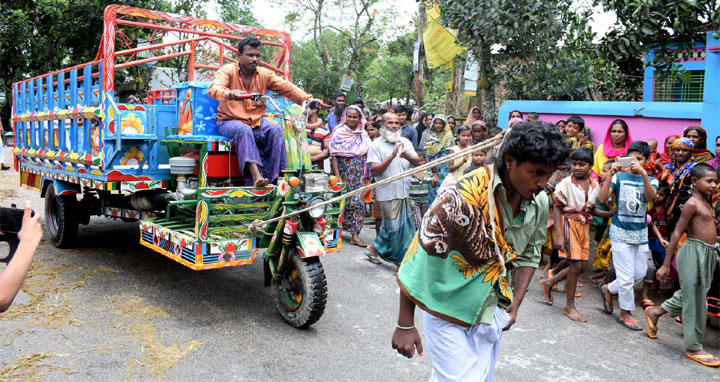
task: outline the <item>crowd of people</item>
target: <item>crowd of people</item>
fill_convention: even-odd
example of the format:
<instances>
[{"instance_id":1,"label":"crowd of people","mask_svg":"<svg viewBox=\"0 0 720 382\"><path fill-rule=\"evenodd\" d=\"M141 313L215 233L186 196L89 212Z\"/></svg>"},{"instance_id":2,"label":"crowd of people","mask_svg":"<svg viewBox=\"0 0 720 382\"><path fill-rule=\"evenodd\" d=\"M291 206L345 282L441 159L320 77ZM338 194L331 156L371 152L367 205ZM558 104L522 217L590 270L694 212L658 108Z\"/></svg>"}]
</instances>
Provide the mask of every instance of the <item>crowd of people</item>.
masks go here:
<instances>
[{"instance_id":1,"label":"crowd of people","mask_svg":"<svg viewBox=\"0 0 720 382\"><path fill-rule=\"evenodd\" d=\"M614 120L606 130L602 143L597 146L590 140L590 132L581 116L572 116L553 125L571 152L551 175L544 189L549 201L547 225L543 222L541 254L548 258L541 284L546 304L553 305L553 292L563 280L566 299L563 314L573 321L587 322L575 305L575 298L582 297L580 275L591 267L594 272L589 278L600 287L603 310L611 316L614 311L613 299L617 298L620 313L614 320L629 330L646 330L649 337L656 338L658 317L668 313L683 325L687 357L707 366L719 366L720 361L702 350L701 342L708 315L708 303L713 308L710 315L718 315L720 279L715 271L719 259L715 247L718 235L715 208L719 193L716 184L719 159L707 149L707 134L701 126L690 126L679 135L666 136L659 152L657 140L633 141L628 123L621 119ZM478 108L472 107L462 125L454 116L412 112L402 104L371 117L361 100L346 108L344 94L336 93L331 115L340 114L337 125L328 124L327 131L334 173L353 190L404 172L414 166L436 160L488 139L501 131L498 127L488 129ZM367 246L359 238L363 220L372 216L378 229L378 236L367 248L366 254L371 262L379 264L383 260L399 265L407 253L418 250L413 238L417 229L420 243L431 226L421 226L443 191L467 174L496 161L500 153L481 150L376 189L373 196L358 197L347 203L343 225L351 234L351 245ZM510 127L538 119L538 114L513 111L508 118ZM635 316L635 286L642 284L641 304L644 310L645 326ZM676 292L662 304L653 300L650 292L653 288L663 293ZM351 153L338 148L351 143L360 149ZM433 242L442 249L454 247L436 238ZM594 238L597 248L591 265L591 242ZM448 237L448 226L442 225L436 229ZM433 316L426 317L426 333ZM308 139L313 139L315 131L308 131ZM408 121L417 118L415 127ZM720 150L720 138L715 142Z\"/></svg>"},{"instance_id":2,"label":"crowd of people","mask_svg":"<svg viewBox=\"0 0 720 382\"><path fill-rule=\"evenodd\" d=\"M425 337L433 368L433 380L491 380L503 330L513 325L536 268L544 255L549 257L541 283L545 301L553 305L553 292L563 280L566 303L563 313L573 321L586 322L576 306L580 274L589 269L591 240L597 241L591 280L599 285L603 311L612 316L617 295L620 314L614 319L626 329L643 330L635 315L635 284L643 283L642 302L647 336L658 338L658 318L667 313L682 322L687 358L707 366L720 367L720 360L701 349L710 300L717 315L718 297L717 255L718 223L716 216L718 158L707 150L707 133L697 125L665 138L660 153L657 140L633 141L629 124L620 118L611 122L600 145L595 146L583 119L577 115L553 124L539 120L538 113L511 112L502 145L487 151L476 151L392 182L387 180L429 161L434 161L484 141L501 132L499 127L486 125L480 108L471 107L464 121L453 116L412 110L401 104L372 115L361 99L348 106L346 94L338 92L325 122L318 115L318 104L310 102L306 130L312 164L339 178L350 192L376 182L375 190L346 200L342 223L352 245L363 247L370 262L397 264L397 281L401 289L398 320L391 344L408 358L423 348L414 321L415 305L423 310ZM248 38L238 44L238 62L219 69L208 92L218 101L218 130L236 146L240 168L245 169L247 185L263 186L275 181L286 165L280 128L263 118L264 104L241 100L240 94L272 90L300 104L313 97L258 66L261 42ZM653 286L674 290L673 296L657 306L648 293ZM369 217L375 223L376 237L371 243L362 242L361 233Z\"/></svg>"}]
</instances>

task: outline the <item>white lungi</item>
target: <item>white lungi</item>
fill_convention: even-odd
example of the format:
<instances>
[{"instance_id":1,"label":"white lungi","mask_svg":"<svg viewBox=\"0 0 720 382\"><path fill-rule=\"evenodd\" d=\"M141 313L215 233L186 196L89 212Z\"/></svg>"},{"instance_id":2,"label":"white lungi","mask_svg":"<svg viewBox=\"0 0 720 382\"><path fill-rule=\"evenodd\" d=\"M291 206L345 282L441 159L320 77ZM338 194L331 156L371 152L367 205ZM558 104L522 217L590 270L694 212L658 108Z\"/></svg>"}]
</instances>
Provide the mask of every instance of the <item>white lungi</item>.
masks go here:
<instances>
[{"instance_id":1,"label":"white lungi","mask_svg":"<svg viewBox=\"0 0 720 382\"><path fill-rule=\"evenodd\" d=\"M431 382L458 381L493 381L495 365L503 330L508 324L510 316L504 309L498 307L495 312L492 324L479 324L468 327L454 324L423 311L423 323L426 348L431 358L432 368Z\"/></svg>"}]
</instances>

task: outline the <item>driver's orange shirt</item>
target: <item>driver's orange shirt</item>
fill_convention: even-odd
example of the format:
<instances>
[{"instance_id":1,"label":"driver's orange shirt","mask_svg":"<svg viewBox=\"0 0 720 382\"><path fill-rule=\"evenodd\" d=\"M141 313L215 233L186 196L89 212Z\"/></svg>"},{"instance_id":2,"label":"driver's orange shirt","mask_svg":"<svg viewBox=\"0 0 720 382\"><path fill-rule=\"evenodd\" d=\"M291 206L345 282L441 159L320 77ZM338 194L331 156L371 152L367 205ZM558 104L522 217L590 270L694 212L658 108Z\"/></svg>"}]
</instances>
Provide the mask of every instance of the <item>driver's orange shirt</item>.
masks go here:
<instances>
[{"instance_id":1,"label":"driver's orange shirt","mask_svg":"<svg viewBox=\"0 0 720 382\"><path fill-rule=\"evenodd\" d=\"M240 74L238 64L233 63L222 66L215 74L213 80L208 91L210 97L220 102L217 111L217 121L238 120L254 128L259 126L261 119L266 112L266 106L264 100L257 101L247 100L229 100L230 89L238 89L248 93L259 93L264 94L269 90L286 97L295 103L300 104L304 101L310 99L311 95L306 93L296 86L280 77L270 70L258 67L255 74L252 78L249 87L245 87Z\"/></svg>"}]
</instances>

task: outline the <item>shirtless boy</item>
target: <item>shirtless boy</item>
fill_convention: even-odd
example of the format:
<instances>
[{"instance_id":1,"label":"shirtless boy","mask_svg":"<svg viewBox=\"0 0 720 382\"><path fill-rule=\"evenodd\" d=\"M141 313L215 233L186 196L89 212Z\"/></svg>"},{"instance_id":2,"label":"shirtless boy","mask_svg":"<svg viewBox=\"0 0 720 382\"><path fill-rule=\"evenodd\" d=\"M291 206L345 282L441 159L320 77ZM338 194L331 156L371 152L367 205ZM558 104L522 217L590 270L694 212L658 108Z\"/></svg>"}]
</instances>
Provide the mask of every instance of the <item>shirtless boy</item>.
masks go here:
<instances>
[{"instance_id":1,"label":"shirtless boy","mask_svg":"<svg viewBox=\"0 0 720 382\"><path fill-rule=\"evenodd\" d=\"M720 367L720 360L703 350L701 341L705 331L707 310L706 295L711 284L714 270L718 260L715 244L718 239L718 230L710 230L706 227L715 226L715 216L709 200L716 187L717 176L715 170L707 164L699 163L694 166L690 174L693 187L692 196L685 204L678 222L668 245L663 265L656 273L658 280L665 281L668 276L673 255L680 239L687 228L688 232L687 241L680 247L676 261L681 289L660 306L645 308L646 330L649 337L654 339L659 335L657 326L659 317L667 313L672 317L683 316L683 335L686 348L686 357L703 365L711 367Z\"/></svg>"}]
</instances>

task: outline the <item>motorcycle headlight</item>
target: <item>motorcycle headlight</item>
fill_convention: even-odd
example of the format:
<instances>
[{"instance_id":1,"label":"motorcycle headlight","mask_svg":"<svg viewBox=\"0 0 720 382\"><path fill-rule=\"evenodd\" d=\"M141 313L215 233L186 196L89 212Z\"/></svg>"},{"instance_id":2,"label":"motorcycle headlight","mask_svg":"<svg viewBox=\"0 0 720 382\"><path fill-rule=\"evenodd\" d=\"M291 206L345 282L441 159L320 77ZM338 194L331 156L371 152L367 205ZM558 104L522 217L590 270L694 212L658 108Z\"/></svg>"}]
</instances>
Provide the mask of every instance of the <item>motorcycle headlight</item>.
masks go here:
<instances>
[{"instance_id":1,"label":"motorcycle headlight","mask_svg":"<svg viewBox=\"0 0 720 382\"><path fill-rule=\"evenodd\" d=\"M304 184L304 192L307 193L325 192L328 188L328 175L319 173L315 173L311 174L306 174L303 176Z\"/></svg>"},{"instance_id":2,"label":"motorcycle headlight","mask_svg":"<svg viewBox=\"0 0 720 382\"><path fill-rule=\"evenodd\" d=\"M311 218L315 219L319 218L323 216L328 206L324 205L315 207L312 207L325 201L322 197L315 197L308 202L307 206L312 208L308 212Z\"/></svg>"}]
</instances>

